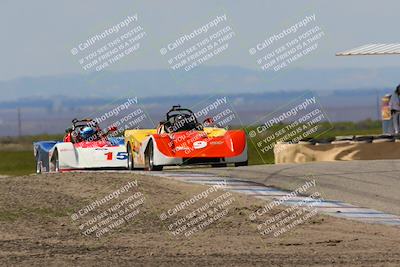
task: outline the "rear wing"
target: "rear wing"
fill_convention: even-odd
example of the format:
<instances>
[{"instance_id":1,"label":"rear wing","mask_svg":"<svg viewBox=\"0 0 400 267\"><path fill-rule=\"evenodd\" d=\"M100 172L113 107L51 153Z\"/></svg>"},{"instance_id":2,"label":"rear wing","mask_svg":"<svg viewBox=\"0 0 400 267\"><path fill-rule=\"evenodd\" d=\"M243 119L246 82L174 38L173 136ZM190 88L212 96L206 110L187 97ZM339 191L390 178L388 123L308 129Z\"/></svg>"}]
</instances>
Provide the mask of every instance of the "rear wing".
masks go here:
<instances>
[{"instance_id":1,"label":"rear wing","mask_svg":"<svg viewBox=\"0 0 400 267\"><path fill-rule=\"evenodd\" d=\"M400 54L400 43L393 43L389 44L369 44L358 47L348 50L341 52L336 53L336 56L340 56L371 55L396 55Z\"/></svg>"}]
</instances>

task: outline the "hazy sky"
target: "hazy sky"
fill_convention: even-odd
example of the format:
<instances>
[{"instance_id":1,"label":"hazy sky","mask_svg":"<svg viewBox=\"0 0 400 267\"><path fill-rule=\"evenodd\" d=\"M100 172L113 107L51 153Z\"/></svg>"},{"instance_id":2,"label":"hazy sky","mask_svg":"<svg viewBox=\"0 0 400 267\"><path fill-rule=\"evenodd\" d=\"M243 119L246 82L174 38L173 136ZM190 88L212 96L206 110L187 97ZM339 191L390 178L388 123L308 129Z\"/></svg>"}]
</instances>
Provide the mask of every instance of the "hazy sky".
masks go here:
<instances>
[{"instance_id":1,"label":"hazy sky","mask_svg":"<svg viewBox=\"0 0 400 267\"><path fill-rule=\"evenodd\" d=\"M271 35L284 29L308 15L316 14L316 24L322 28L326 35L319 47L313 54L291 66L304 68L371 67L400 66L400 56L368 57L334 57L335 52L368 43L379 42L387 43L400 42L398 22L399 18L400 1L389 0L305 1L189 1L137 1L73 0L65 1L43 0L31 1L1 0L0 16L1 48L0 80L7 80L24 76L37 76L72 73L85 73L69 50L90 37L118 23L129 15L138 14L138 22L144 29L147 34L137 54L130 56L111 66L108 70L119 71L142 69L168 69L167 59L160 54L160 49L184 33L188 33L219 15L227 14L227 24L231 26L236 35L225 53L207 62L206 65L230 65L256 69L257 65L254 58L249 55L249 48Z\"/></svg>"}]
</instances>

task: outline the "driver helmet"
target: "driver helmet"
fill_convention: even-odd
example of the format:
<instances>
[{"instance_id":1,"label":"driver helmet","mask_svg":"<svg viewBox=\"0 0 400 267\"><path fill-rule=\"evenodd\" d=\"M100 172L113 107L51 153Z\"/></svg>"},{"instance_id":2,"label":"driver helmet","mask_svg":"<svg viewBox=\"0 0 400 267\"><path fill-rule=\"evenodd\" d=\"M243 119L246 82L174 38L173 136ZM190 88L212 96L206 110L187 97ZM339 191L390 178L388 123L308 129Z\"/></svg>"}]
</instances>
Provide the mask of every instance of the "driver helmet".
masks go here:
<instances>
[{"instance_id":1,"label":"driver helmet","mask_svg":"<svg viewBox=\"0 0 400 267\"><path fill-rule=\"evenodd\" d=\"M180 121L184 119L184 116L182 115L177 115L176 119L174 120L179 121Z\"/></svg>"},{"instance_id":2,"label":"driver helmet","mask_svg":"<svg viewBox=\"0 0 400 267\"><path fill-rule=\"evenodd\" d=\"M84 127L80 132L80 136L84 139L86 140L87 139L95 133L94 129L88 126Z\"/></svg>"}]
</instances>

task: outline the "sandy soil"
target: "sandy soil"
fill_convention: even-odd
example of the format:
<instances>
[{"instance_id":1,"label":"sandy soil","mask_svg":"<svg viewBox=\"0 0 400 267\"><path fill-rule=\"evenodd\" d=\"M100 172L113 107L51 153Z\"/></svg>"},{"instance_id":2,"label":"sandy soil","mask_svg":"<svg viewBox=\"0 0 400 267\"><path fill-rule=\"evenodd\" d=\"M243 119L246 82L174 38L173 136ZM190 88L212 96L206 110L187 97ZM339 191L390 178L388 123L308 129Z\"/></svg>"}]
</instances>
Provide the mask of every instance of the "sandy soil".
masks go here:
<instances>
[{"instance_id":1,"label":"sandy soil","mask_svg":"<svg viewBox=\"0 0 400 267\"><path fill-rule=\"evenodd\" d=\"M277 266L355 266L400 266L400 228L378 225L371 225L323 216L317 216L277 237L260 235L256 226L259 221L251 222L247 216L264 205L263 201L240 195L233 195L234 199L226 216L188 237L182 235L174 236L167 228L174 222L173 218L162 221L159 217L164 212L202 192L209 188L155 177L113 173L65 173L54 175L36 175L17 177L0 177L0 265L69 266L91 266L107 265L122 266L221 265L238 266L242 265ZM137 181L138 185L135 192L141 192L145 199L139 214L126 223L97 238L93 235L85 236L79 229L80 223L71 219L71 215L94 201L101 199L130 182ZM271 217L280 210L272 210L266 216ZM223 194L214 191L208 198ZM78 222L86 221L83 216ZM123 199L121 194L117 202ZM181 212L189 213L189 209Z\"/></svg>"}]
</instances>

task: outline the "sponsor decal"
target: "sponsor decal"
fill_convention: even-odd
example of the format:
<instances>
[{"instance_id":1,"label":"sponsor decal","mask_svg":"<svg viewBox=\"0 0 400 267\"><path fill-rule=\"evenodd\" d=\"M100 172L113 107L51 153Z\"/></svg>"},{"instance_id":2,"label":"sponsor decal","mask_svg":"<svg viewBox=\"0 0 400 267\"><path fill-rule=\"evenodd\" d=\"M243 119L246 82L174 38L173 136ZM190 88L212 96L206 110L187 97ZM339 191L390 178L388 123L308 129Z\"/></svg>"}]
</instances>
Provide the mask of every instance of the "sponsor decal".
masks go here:
<instances>
[{"instance_id":1,"label":"sponsor decal","mask_svg":"<svg viewBox=\"0 0 400 267\"><path fill-rule=\"evenodd\" d=\"M201 149L207 146L207 142L205 141L197 141L193 143L193 148L196 149Z\"/></svg>"},{"instance_id":2,"label":"sponsor decal","mask_svg":"<svg viewBox=\"0 0 400 267\"><path fill-rule=\"evenodd\" d=\"M174 149L177 151L184 151L189 150L191 149L187 147L183 147L179 146Z\"/></svg>"},{"instance_id":3,"label":"sponsor decal","mask_svg":"<svg viewBox=\"0 0 400 267\"><path fill-rule=\"evenodd\" d=\"M224 141L210 141L210 144L215 145L220 145L224 144Z\"/></svg>"}]
</instances>

